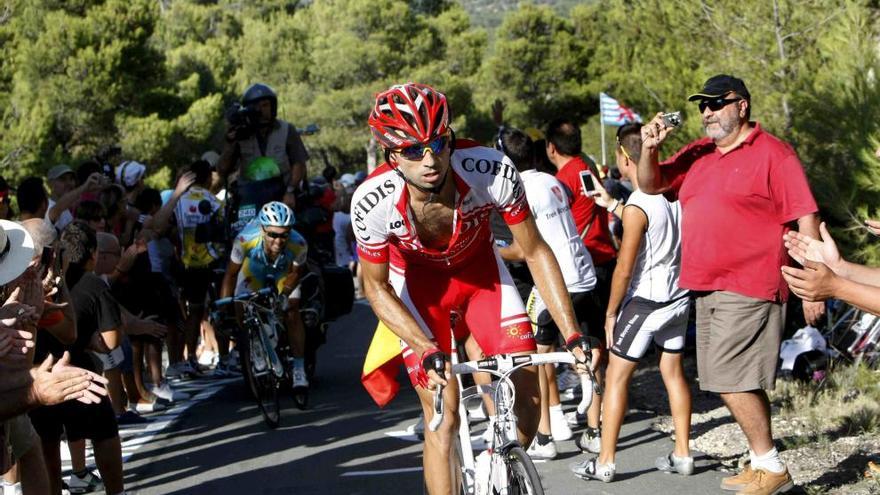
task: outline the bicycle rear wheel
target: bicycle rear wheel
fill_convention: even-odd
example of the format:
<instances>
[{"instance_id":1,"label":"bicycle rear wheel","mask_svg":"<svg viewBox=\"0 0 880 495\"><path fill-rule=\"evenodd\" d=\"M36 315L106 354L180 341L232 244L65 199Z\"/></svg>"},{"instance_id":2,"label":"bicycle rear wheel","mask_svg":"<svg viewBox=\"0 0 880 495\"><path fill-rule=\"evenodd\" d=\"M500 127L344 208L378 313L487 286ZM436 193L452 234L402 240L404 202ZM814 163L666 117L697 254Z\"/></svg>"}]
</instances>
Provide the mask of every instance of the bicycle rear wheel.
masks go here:
<instances>
[{"instance_id":1,"label":"bicycle rear wheel","mask_svg":"<svg viewBox=\"0 0 880 495\"><path fill-rule=\"evenodd\" d=\"M277 428L280 423L280 409L279 384L278 380L267 363L262 365L263 370L258 371L251 354L251 346L263 346L260 337L251 333L247 343L247 348L241 350L242 367L248 386L257 402L258 406L266 424L271 428Z\"/></svg>"},{"instance_id":2,"label":"bicycle rear wheel","mask_svg":"<svg viewBox=\"0 0 880 495\"><path fill-rule=\"evenodd\" d=\"M543 495L544 493L540 478L536 469L531 459L522 447L517 446L508 450L504 455L504 461L507 471L509 488L507 493L511 495Z\"/></svg>"}]
</instances>

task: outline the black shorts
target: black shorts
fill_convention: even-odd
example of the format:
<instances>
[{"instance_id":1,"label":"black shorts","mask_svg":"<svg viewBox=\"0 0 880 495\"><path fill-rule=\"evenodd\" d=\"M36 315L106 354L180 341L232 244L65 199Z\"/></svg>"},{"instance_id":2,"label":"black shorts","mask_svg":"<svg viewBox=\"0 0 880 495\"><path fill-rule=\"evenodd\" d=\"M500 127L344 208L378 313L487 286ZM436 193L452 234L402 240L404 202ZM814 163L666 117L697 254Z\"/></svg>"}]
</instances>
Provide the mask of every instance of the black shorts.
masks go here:
<instances>
[{"instance_id":1,"label":"black shorts","mask_svg":"<svg viewBox=\"0 0 880 495\"><path fill-rule=\"evenodd\" d=\"M604 324L603 314L600 302L594 290L585 292L570 293L574 311L582 334L586 337L601 341ZM540 345L553 345L559 342L560 331L539 296L535 288L529 297L527 305L527 310L533 324L536 328L535 335L536 343Z\"/></svg>"},{"instance_id":2,"label":"black shorts","mask_svg":"<svg viewBox=\"0 0 880 495\"><path fill-rule=\"evenodd\" d=\"M67 440L72 441L86 439L97 441L113 438L119 435L117 420L109 400L105 395L99 404L84 404L74 400L69 401L53 406L46 406L35 409L29 413L33 426L43 441L59 442L63 433L66 432Z\"/></svg>"},{"instance_id":3,"label":"black shorts","mask_svg":"<svg viewBox=\"0 0 880 495\"><path fill-rule=\"evenodd\" d=\"M210 285L214 278L214 273L212 269L208 268L185 268L182 284L182 295L184 300L191 305L203 305L205 304Z\"/></svg>"}]
</instances>

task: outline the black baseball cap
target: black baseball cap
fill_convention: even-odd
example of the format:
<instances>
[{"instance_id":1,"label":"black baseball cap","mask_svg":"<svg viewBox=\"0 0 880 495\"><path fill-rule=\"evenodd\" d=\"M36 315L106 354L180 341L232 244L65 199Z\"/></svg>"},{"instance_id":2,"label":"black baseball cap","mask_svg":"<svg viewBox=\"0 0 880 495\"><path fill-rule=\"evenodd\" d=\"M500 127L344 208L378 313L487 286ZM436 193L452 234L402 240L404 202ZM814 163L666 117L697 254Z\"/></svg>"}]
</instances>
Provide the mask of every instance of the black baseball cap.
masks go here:
<instances>
[{"instance_id":1,"label":"black baseball cap","mask_svg":"<svg viewBox=\"0 0 880 495\"><path fill-rule=\"evenodd\" d=\"M744 82L740 79L730 75L723 74L719 74L708 79L700 92L693 94L688 97L688 101L694 101L700 99L706 99L722 97L728 93L734 92L744 99L750 100L750 94Z\"/></svg>"}]
</instances>

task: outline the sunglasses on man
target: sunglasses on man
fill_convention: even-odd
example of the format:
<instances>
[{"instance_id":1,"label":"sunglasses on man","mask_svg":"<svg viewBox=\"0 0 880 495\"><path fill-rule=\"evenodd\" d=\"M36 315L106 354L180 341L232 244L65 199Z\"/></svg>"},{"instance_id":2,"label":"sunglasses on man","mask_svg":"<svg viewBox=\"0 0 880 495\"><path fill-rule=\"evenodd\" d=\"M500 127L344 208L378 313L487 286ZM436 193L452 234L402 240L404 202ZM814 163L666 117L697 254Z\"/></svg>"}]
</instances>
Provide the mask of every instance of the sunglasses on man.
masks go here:
<instances>
[{"instance_id":1,"label":"sunglasses on man","mask_svg":"<svg viewBox=\"0 0 880 495\"><path fill-rule=\"evenodd\" d=\"M730 104L742 100L743 98L738 97L730 99L726 99L723 97L719 97L715 98L701 99L697 106L702 114L707 108L714 112L718 111Z\"/></svg>"},{"instance_id":2,"label":"sunglasses on man","mask_svg":"<svg viewBox=\"0 0 880 495\"><path fill-rule=\"evenodd\" d=\"M280 233L265 230L263 231L269 238L276 239L285 239L289 238L290 234L290 232L289 231Z\"/></svg>"},{"instance_id":3,"label":"sunglasses on man","mask_svg":"<svg viewBox=\"0 0 880 495\"><path fill-rule=\"evenodd\" d=\"M430 151L435 155L437 155L444 151L449 144L450 138L451 137L447 134L435 138L426 144L415 144L399 150L398 151L405 159L415 161L423 158L426 151Z\"/></svg>"}]
</instances>

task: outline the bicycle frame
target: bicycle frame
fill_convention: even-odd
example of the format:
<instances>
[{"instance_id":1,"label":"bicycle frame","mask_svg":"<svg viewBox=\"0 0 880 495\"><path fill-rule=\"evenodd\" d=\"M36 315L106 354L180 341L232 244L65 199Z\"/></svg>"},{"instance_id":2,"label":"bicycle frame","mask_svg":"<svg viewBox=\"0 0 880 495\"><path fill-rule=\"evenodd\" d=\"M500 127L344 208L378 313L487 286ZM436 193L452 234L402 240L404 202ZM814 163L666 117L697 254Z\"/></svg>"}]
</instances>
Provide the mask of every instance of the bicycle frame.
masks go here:
<instances>
[{"instance_id":1,"label":"bicycle frame","mask_svg":"<svg viewBox=\"0 0 880 495\"><path fill-rule=\"evenodd\" d=\"M278 298L272 286L260 290L222 299L215 300L214 307L218 307L234 302L241 302L243 306L243 312L242 325L249 335L256 334L269 364L266 370L255 373L255 377L263 376L271 371L280 380L284 375L284 367L269 336L263 329L269 327L276 333L276 338L281 338L277 331L279 324L277 317ZM269 305L261 304L263 299L268 299Z\"/></svg>"},{"instance_id":2,"label":"bicycle frame","mask_svg":"<svg viewBox=\"0 0 880 495\"><path fill-rule=\"evenodd\" d=\"M492 395L496 410L496 418L492 438L487 448L491 458L488 476L489 487L499 493L507 493L509 479L507 475L500 475L499 470L507 468L501 457L513 448L522 447L518 439L516 419L514 408L516 397L516 391L510 378L515 371L528 366L561 363L575 364L575 356L568 352L559 352L540 354L516 355L501 354L482 360L459 362L457 346L453 335L450 359L459 390L458 413L460 418L456 448L459 450L461 462L460 470L465 493L472 495L483 495L477 492L476 463L470 439L470 428L466 406L467 401L488 393ZM463 390L461 374L485 372L498 378L498 382L490 385L476 385ZM428 427L431 431L436 431L443 419L443 406L442 389L438 386L434 396L434 415Z\"/></svg>"}]
</instances>

